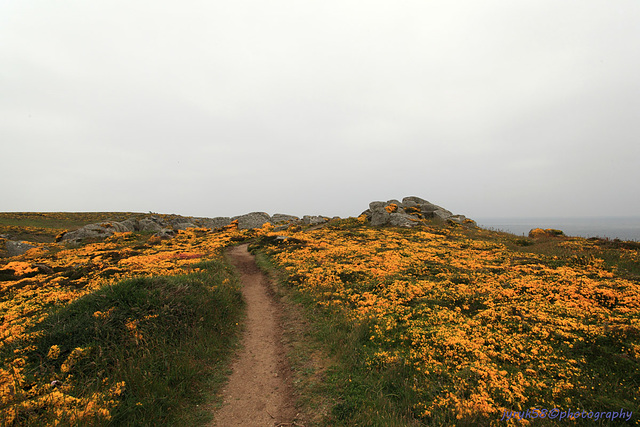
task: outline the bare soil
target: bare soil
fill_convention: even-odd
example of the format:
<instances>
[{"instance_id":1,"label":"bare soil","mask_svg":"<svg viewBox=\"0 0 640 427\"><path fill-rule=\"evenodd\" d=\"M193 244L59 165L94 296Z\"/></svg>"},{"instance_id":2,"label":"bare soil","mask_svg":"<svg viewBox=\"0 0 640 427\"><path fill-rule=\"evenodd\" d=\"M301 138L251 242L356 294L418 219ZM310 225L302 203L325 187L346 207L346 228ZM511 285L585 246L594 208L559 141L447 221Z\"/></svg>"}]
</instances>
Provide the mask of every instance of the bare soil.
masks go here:
<instances>
[{"instance_id":1,"label":"bare soil","mask_svg":"<svg viewBox=\"0 0 640 427\"><path fill-rule=\"evenodd\" d=\"M215 415L213 426L225 427L232 426L301 426L296 421L297 412L294 403L290 369L287 363L282 337L283 332L278 313L278 306L274 299L267 277L260 271L245 244L231 248L227 253L231 262L239 271L243 287L243 293L247 306L247 318L240 352L233 364L230 379L223 391L223 404Z\"/></svg>"}]
</instances>

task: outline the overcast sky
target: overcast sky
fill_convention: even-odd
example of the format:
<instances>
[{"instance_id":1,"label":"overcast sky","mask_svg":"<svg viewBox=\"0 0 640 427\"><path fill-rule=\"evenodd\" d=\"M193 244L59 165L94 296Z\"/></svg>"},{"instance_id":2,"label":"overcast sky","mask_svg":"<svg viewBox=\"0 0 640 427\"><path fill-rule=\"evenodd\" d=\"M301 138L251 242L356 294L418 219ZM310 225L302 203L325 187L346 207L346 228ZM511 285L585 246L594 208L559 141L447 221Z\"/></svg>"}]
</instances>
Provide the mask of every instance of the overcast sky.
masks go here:
<instances>
[{"instance_id":1,"label":"overcast sky","mask_svg":"<svg viewBox=\"0 0 640 427\"><path fill-rule=\"evenodd\" d=\"M350 0L296 1L135 1L2 0L0 10L0 211L148 211L200 216L229 216L250 212L357 216L373 201L416 195L468 217L640 215L640 4L639 0L510 1L356 1Z\"/></svg>"}]
</instances>

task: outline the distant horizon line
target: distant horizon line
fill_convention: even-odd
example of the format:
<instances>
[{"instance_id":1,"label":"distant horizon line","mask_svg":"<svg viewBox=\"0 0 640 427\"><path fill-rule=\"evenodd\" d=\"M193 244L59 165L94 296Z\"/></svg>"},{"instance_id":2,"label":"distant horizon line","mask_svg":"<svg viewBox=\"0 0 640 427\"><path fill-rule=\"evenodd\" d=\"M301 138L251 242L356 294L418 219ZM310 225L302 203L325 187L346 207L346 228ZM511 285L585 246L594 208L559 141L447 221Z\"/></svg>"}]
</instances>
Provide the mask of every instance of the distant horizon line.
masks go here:
<instances>
[{"instance_id":1,"label":"distant horizon line","mask_svg":"<svg viewBox=\"0 0 640 427\"><path fill-rule=\"evenodd\" d=\"M597 219L608 218L612 219L633 218L640 218L640 213L635 215L601 215L579 216L565 216L567 215L559 216L483 216L477 216L473 218L492 219L516 219L514 218L523 219L584 219Z\"/></svg>"},{"instance_id":2,"label":"distant horizon line","mask_svg":"<svg viewBox=\"0 0 640 427\"><path fill-rule=\"evenodd\" d=\"M640 219L640 214L622 215L554 215L535 216L515 215L482 215L474 216L474 215L460 214L474 220L479 219L504 220L521 219L526 220L533 219L537 220L544 219L551 219L555 220L562 219ZM149 214L174 215L196 217L198 216L207 217L209 216L183 214L179 213L170 213L155 211L114 210L45 210L39 211L17 210L9 210L5 211L0 211L0 213L118 213ZM284 212L276 212L272 214L263 210L254 210L245 213L258 212L264 212L270 215L281 214L288 214ZM330 216L321 213L308 213L304 215L311 215ZM359 213L340 218L358 217L362 212ZM224 217L229 215L216 215L209 218Z\"/></svg>"}]
</instances>

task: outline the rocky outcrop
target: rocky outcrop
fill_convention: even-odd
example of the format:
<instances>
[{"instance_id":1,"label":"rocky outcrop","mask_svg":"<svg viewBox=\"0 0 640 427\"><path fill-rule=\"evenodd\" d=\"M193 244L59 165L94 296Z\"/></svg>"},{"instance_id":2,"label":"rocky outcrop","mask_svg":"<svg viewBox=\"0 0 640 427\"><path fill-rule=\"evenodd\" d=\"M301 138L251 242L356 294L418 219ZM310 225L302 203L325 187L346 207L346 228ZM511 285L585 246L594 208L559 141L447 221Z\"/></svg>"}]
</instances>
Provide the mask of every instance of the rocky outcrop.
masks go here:
<instances>
[{"instance_id":1,"label":"rocky outcrop","mask_svg":"<svg viewBox=\"0 0 640 427\"><path fill-rule=\"evenodd\" d=\"M174 237L177 233L175 230L171 229L164 228L160 230L153 236L155 236L161 239L169 239Z\"/></svg>"},{"instance_id":2,"label":"rocky outcrop","mask_svg":"<svg viewBox=\"0 0 640 427\"><path fill-rule=\"evenodd\" d=\"M379 201L370 202L369 209L362 213L368 218L371 226L382 226L413 227L422 224L427 220L449 221L455 223L475 226L475 222L466 218L464 215L454 215L452 212L419 197L411 196L403 198L401 202L394 199L385 202Z\"/></svg>"},{"instance_id":3,"label":"rocky outcrop","mask_svg":"<svg viewBox=\"0 0 640 427\"><path fill-rule=\"evenodd\" d=\"M132 223L116 222L107 222L103 223L89 224L76 230L64 233L60 236L58 240L73 243L77 243L86 240L99 240L104 239L118 232L127 232L136 231Z\"/></svg>"},{"instance_id":4,"label":"rocky outcrop","mask_svg":"<svg viewBox=\"0 0 640 427\"><path fill-rule=\"evenodd\" d=\"M182 222L178 222L174 224L173 225L173 229L176 230L186 230L189 228L197 228L197 225L191 222L187 222L186 221Z\"/></svg>"},{"instance_id":5,"label":"rocky outcrop","mask_svg":"<svg viewBox=\"0 0 640 427\"><path fill-rule=\"evenodd\" d=\"M271 222L271 218L268 213L262 212L252 212L244 215L233 217L232 220L238 220L238 229L251 229L258 228L262 227L265 223Z\"/></svg>"},{"instance_id":6,"label":"rocky outcrop","mask_svg":"<svg viewBox=\"0 0 640 427\"><path fill-rule=\"evenodd\" d=\"M207 218L185 217L175 215L162 217L153 215L139 219L131 218L121 222L106 222L86 225L76 230L63 233L57 240L62 242L77 243L87 240L102 240L118 232L153 232L157 236L163 238L169 238L175 235L180 230L185 230L189 228L205 228L213 230L220 229L231 224L233 220L237 220L239 229L248 229L259 228L268 222L273 223L288 224L300 221L299 218L291 215L277 214L272 218L266 212L254 212L234 217L223 217Z\"/></svg>"},{"instance_id":7,"label":"rocky outcrop","mask_svg":"<svg viewBox=\"0 0 640 427\"><path fill-rule=\"evenodd\" d=\"M303 224L308 225L316 225L323 224L329 221L328 217L321 216L317 216L305 215L302 219Z\"/></svg>"},{"instance_id":8,"label":"rocky outcrop","mask_svg":"<svg viewBox=\"0 0 640 427\"><path fill-rule=\"evenodd\" d=\"M300 220L297 216L290 215L277 213L278 214L274 214L271 218L271 222L273 225L290 222L296 222Z\"/></svg>"},{"instance_id":9,"label":"rocky outcrop","mask_svg":"<svg viewBox=\"0 0 640 427\"><path fill-rule=\"evenodd\" d=\"M135 231L152 232L158 232L163 229L163 223L158 218L154 217L144 218L138 221Z\"/></svg>"},{"instance_id":10,"label":"rocky outcrop","mask_svg":"<svg viewBox=\"0 0 640 427\"><path fill-rule=\"evenodd\" d=\"M230 217L216 217L214 218L204 218L200 219L200 226L206 228L214 229L218 229L222 228L231 224L232 220Z\"/></svg>"},{"instance_id":11,"label":"rocky outcrop","mask_svg":"<svg viewBox=\"0 0 640 427\"><path fill-rule=\"evenodd\" d=\"M321 226L331 221L329 217L317 215L306 215L301 218L297 216L277 213L272 216L264 212L253 212L233 217L223 217L207 218L152 214L148 216L133 218L120 222L107 222L87 225L76 230L64 233L59 237L58 241L75 243L87 240L101 240L119 232L153 232L155 236L162 238L170 238L176 235L178 231L190 228L204 228L214 230L220 230L236 221L239 229L254 229L263 227L267 223L271 223L276 231L285 230L292 226ZM455 215L450 211L421 198L413 196L400 200L377 201L371 202L368 210L363 213L367 218L372 226L414 227L423 224L429 220L433 220L475 226L475 222L468 219L463 215Z\"/></svg>"}]
</instances>

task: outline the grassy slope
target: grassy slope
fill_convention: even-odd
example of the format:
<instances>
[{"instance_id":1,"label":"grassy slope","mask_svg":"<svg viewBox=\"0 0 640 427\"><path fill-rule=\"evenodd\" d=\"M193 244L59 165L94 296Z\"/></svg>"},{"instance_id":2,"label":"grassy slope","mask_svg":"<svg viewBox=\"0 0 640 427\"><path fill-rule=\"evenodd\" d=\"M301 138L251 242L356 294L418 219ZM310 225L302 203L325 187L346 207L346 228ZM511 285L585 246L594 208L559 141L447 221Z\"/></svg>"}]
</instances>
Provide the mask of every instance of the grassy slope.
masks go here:
<instances>
[{"instance_id":1,"label":"grassy slope","mask_svg":"<svg viewBox=\"0 0 640 427\"><path fill-rule=\"evenodd\" d=\"M235 341L242 312L241 293L230 271L221 261L210 261L198 265L203 271L180 276L131 279L101 289L57 310L36 327L42 334L24 355L27 361L28 381L41 382L42 378L55 383L52 392L59 390L78 399L94 400L109 408L109 398L119 401L112 409L110 422L97 411L89 411L83 419L81 413L70 410L55 414L55 395L39 408L27 407L17 411L15 422L19 425L44 425L56 418L68 426L78 423L140 426L157 425L173 425L177 422L194 425L210 418L209 407L197 407L210 399L224 379L225 365ZM76 361L69 367L69 357L76 349L82 349ZM55 358L50 353L53 345L61 350ZM123 390L115 390L119 382L124 382ZM14 348L21 348L18 341Z\"/></svg>"}]
</instances>

